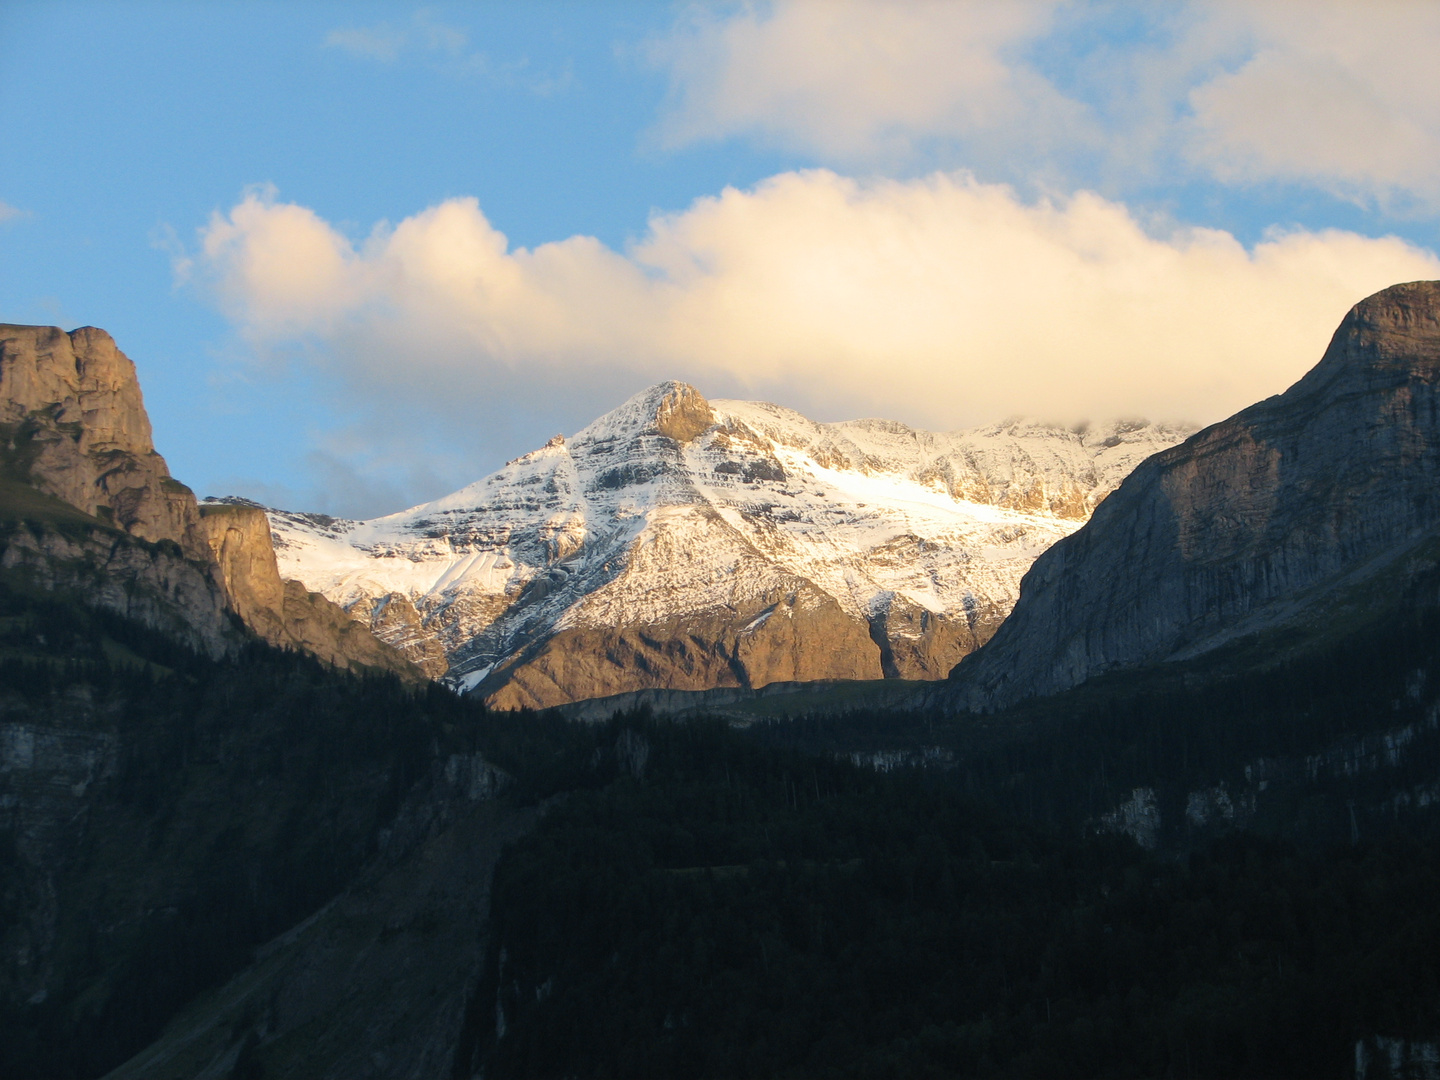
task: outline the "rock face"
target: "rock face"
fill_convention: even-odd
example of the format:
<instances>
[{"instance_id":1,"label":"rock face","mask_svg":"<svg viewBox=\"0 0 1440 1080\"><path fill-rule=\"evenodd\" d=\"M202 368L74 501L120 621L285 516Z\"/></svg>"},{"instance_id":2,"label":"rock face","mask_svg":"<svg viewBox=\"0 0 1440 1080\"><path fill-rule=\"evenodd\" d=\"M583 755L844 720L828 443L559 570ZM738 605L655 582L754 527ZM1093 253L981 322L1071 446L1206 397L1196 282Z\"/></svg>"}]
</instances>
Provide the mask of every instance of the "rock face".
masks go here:
<instances>
[{"instance_id":1,"label":"rock face","mask_svg":"<svg viewBox=\"0 0 1440 1080\"><path fill-rule=\"evenodd\" d=\"M690 690L822 679L938 678L990 636L1014 604L1019 579L1039 552L1074 530L1139 460L1180 440L1187 431L1132 421L1076 430L1018 421L973 431L937 435L879 419L821 425L773 404L707 400L692 387L671 381L645 390L569 439L560 437L458 493L369 523L270 510L281 571L337 602L419 663L426 647L448 660L448 680L501 706L543 706L644 689Z\"/></svg>"},{"instance_id":2,"label":"rock face","mask_svg":"<svg viewBox=\"0 0 1440 1080\"><path fill-rule=\"evenodd\" d=\"M307 652L334 667L350 670L388 670L406 677L415 677L415 667L323 596L309 592L300 581L280 579L268 520L262 510L244 505L206 504L200 511L199 530L205 537L230 609L253 631L272 645Z\"/></svg>"},{"instance_id":3,"label":"rock face","mask_svg":"<svg viewBox=\"0 0 1440 1080\"><path fill-rule=\"evenodd\" d=\"M959 698L970 708L991 709L1070 687L1106 670L1201 653L1246 634L1297 619L1340 584L1353 587L1440 528L1440 281L1396 285L1357 304L1341 324L1319 365L1283 394L1263 401L1142 463L1099 508L1085 528L1050 549L1026 576L1015 611L986 647L959 665L952 676Z\"/></svg>"},{"instance_id":4,"label":"rock face","mask_svg":"<svg viewBox=\"0 0 1440 1080\"><path fill-rule=\"evenodd\" d=\"M88 601L161 629L215 656L233 651L242 639L229 620L232 611L249 629L271 644L308 651L337 668L389 670L410 679L420 676L414 666L355 623L343 611L298 583L281 581L264 513L234 506L202 514L191 491L172 477L155 449L134 366L105 331L87 327L68 334L54 327L0 325L0 516L6 520L0 543L0 569L23 571L30 584L82 593Z\"/></svg>"},{"instance_id":5,"label":"rock face","mask_svg":"<svg viewBox=\"0 0 1440 1080\"><path fill-rule=\"evenodd\" d=\"M105 331L87 326L68 334L54 327L4 325L0 325L0 432L9 469L41 491L146 541L174 540L189 557L203 556L202 542L194 530L199 517L192 492L170 476L164 461L155 450L134 366Z\"/></svg>"},{"instance_id":6,"label":"rock face","mask_svg":"<svg viewBox=\"0 0 1440 1080\"><path fill-rule=\"evenodd\" d=\"M513 658L497 671L499 687L487 701L496 708L543 707L577 699L577 688L584 688L584 697L608 696L634 690L639 677L659 677L666 689L701 690L723 686L758 687L777 682L881 679L883 674L880 656L863 622L847 617L835 600L808 583L797 579L786 589L755 598L742 609L701 612L637 626L575 626L561 630Z\"/></svg>"},{"instance_id":7,"label":"rock face","mask_svg":"<svg viewBox=\"0 0 1440 1080\"><path fill-rule=\"evenodd\" d=\"M244 637L233 624L223 591L216 586L211 568L187 558L172 548L139 544L98 523L66 522L62 528L44 527L31 518L18 529L13 522L0 522L0 570L23 580L31 588L83 596L88 605L120 614L182 642L197 651L215 657L233 654Z\"/></svg>"}]
</instances>

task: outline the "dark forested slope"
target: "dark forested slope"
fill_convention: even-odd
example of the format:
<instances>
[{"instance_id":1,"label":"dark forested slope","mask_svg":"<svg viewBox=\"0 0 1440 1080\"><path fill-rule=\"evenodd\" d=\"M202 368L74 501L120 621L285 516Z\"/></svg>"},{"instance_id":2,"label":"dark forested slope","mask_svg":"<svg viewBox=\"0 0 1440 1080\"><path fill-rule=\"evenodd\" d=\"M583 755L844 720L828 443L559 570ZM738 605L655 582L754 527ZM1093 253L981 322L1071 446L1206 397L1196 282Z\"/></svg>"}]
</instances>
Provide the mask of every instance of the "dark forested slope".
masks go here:
<instances>
[{"instance_id":1,"label":"dark forested slope","mask_svg":"<svg viewBox=\"0 0 1440 1080\"><path fill-rule=\"evenodd\" d=\"M389 676L362 678L334 672L309 658L254 643L230 659L213 660L132 621L0 578L0 1076L97 1076L139 1050L192 995L249 963L254 947L310 914L342 890L368 860L402 852L513 775L538 776L524 755L536 749L552 760L543 725L527 723L525 733L436 687L418 689Z\"/></svg>"}]
</instances>

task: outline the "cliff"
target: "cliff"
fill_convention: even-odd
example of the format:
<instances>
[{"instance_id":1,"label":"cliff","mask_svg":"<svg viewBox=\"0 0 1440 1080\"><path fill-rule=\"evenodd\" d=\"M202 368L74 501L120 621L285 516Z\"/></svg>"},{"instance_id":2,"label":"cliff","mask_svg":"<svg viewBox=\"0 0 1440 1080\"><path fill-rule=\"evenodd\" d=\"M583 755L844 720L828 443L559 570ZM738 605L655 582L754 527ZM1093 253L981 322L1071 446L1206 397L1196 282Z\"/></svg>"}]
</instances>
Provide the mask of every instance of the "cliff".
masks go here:
<instances>
[{"instance_id":1,"label":"cliff","mask_svg":"<svg viewBox=\"0 0 1440 1080\"><path fill-rule=\"evenodd\" d=\"M1241 412L1142 463L1096 511L1090 523L1040 556L1021 584L1019 603L988 645L959 664L951 676L958 699L971 709L999 709L1023 698L1062 691L1101 672L1201 654L1223 643L1275 626L1305 624L1338 589L1361 587L1440 528L1440 282L1416 282L1391 287L1357 304L1343 320L1320 363L1289 390Z\"/></svg>"},{"instance_id":2,"label":"cliff","mask_svg":"<svg viewBox=\"0 0 1440 1080\"><path fill-rule=\"evenodd\" d=\"M383 669L410 679L419 674L415 666L333 603L294 580L280 579L267 517L259 508L232 504L208 504L200 509L198 529L205 539L228 605L252 631L270 644L309 653L331 666L345 670Z\"/></svg>"},{"instance_id":3,"label":"cliff","mask_svg":"<svg viewBox=\"0 0 1440 1080\"><path fill-rule=\"evenodd\" d=\"M67 334L56 327L0 325L0 432L9 474L79 510L146 541L174 540L190 558L204 555L199 537L194 532L199 516L192 492L173 478L154 445L134 366L105 331L88 326Z\"/></svg>"},{"instance_id":4,"label":"cliff","mask_svg":"<svg viewBox=\"0 0 1440 1080\"><path fill-rule=\"evenodd\" d=\"M250 630L271 644L303 650L340 669L384 669L412 679L421 676L415 667L325 599L280 578L267 522L260 511L238 508L203 515L190 489L172 478L163 458L156 452L134 365L106 332L88 326L67 334L57 328L0 324L0 568L19 573L30 586L79 593L89 602L162 630L215 657L233 652L241 639L229 616L232 612Z\"/></svg>"},{"instance_id":5,"label":"cliff","mask_svg":"<svg viewBox=\"0 0 1440 1080\"><path fill-rule=\"evenodd\" d=\"M486 703L496 708L541 707L630 692L645 678L670 690L703 690L722 687L758 688L775 683L829 680L870 680L883 678L880 655L863 622L848 618L833 599L798 579L785 591L760 596L742 608L698 612L637 626L587 626L562 629L498 669Z\"/></svg>"}]
</instances>

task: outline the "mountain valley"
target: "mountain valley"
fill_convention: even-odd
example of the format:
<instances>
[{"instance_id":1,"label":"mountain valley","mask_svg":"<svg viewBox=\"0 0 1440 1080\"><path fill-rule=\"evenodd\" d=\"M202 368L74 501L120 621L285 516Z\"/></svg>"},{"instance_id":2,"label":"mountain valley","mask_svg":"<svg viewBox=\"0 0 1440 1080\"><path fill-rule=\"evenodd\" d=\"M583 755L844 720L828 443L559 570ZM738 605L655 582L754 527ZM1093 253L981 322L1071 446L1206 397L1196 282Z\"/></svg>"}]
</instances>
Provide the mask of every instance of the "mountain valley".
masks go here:
<instances>
[{"instance_id":1,"label":"mountain valley","mask_svg":"<svg viewBox=\"0 0 1440 1080\"><path fill-rule=\"evenodd\" d=\"M1072 431L1021 422L941 436L878 421L818 425L772 405L706 400L685 384L665 383L453 496L367 523L194 499L154 452L130 363L99 330L0 329L5 446L0 496L0 1073L24 1077L756 1075L1425 1075L1440 1034L1440 924L1431 901L1440 872L1440 523L1431 494L1440 440L1440 282L1396 286L1356 305L1316 370L1289 391L1198 433L1135 423Z\"/></svg>"}]
</instances>

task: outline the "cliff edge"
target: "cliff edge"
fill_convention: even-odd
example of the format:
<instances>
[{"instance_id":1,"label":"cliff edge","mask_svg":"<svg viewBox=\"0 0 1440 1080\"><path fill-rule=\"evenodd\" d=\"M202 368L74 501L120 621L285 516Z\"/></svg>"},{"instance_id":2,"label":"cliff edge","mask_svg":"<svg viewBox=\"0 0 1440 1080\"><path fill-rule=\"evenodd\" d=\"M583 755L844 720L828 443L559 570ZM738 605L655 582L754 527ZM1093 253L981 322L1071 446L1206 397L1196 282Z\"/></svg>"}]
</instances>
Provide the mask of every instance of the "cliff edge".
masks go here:
<instances>
[{"instance_id":1,"label":"cliff edge","mask_svg":"<svg viewBox=\"0 0 1440 1080\"><path fill-rule=\"evenodd\" d=\"M1070 688L1101 672L1196 655L1247 634L1295 621L1340 585L1353 586L1391 564L1440 528L1440 281L1396 285L1359 302L1342 321L1320 363L1286 392L1259 403L1144 461L1097 510L1088 524L1041 555L1022 582L1017 606L990 643L953 669L949 693L970 709L989 710Z\"/></svg>"},{"instance_id":2,"label":"cliff edge","mask_svg":"<svg viewBox=\"0 0 1440 1080\"><path fill-rule=\"evenodd\" d=\"M233 651L241 639L230 621L231 612L251 631L273 645L303 650L340 669L389 671L411 680L424 677L414 665L349 618L342 609L297 582L281 581L265 514L247 507L200 508L189 488L172 478L163 458L156 452L134 365L105 331L88 326L68 333L54 327L0 324L0 565L40 588L74 590L95 604L166 630L213 656Z\"/></svg>"}]
</instances>

